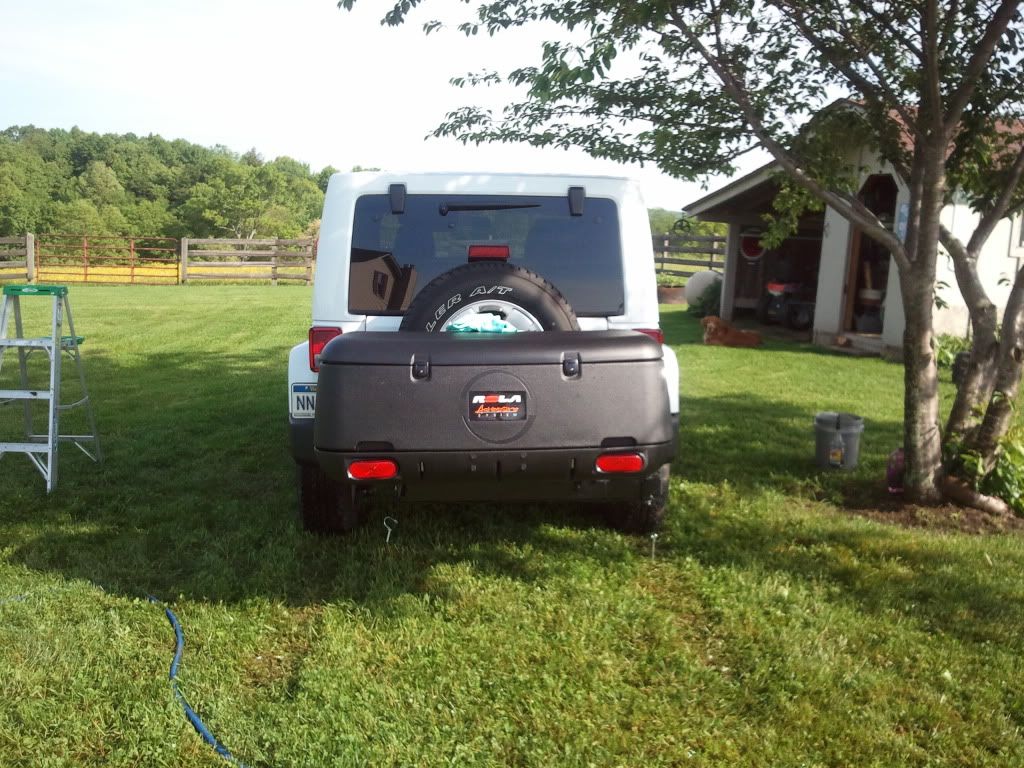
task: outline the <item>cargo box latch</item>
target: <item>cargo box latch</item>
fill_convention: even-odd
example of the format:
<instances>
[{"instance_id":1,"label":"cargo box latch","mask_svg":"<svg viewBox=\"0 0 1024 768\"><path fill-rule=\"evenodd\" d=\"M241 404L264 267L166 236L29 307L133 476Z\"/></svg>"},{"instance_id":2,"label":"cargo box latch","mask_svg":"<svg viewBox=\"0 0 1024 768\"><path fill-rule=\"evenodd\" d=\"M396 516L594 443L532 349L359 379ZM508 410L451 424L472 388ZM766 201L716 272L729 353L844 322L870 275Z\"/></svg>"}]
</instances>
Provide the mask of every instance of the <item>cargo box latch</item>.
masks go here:
<instances>
[{"instance_id":1,"label":"cargo box latch","mask_svg":"<svg viewBox=\"0 0 1024 768\"><path fill-rule=\"evenodd\" d=\"M418 380L424 380L430 378L430 364L429 359L424 359L422 356L414 355L412 361L412 378Z\"/></svg>"},{"instance_id":2,"label":"cargo box latch","mask_svg":"<svg viewBox=\"0 0 1024 768\"><path fill-rule=\"evenodd\" d=\"M562 365L562 371L564 376L568 378L574 378L580 375L580 357L578 353L567 353L563 356Z\"/></svg>"}]
</instances>

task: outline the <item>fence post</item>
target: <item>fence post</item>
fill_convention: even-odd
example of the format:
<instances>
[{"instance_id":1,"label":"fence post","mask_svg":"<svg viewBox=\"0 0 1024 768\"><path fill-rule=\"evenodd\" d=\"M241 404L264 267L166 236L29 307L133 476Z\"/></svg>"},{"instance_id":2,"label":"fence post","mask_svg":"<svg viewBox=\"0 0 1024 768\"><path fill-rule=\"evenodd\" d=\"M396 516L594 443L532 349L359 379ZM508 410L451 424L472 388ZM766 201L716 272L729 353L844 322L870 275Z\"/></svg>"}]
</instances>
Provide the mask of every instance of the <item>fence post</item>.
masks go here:
<instances>
[{"instance_id":1,"label":"fence post","mask_svg":"<svg viewBox=\"0 0 1024 768\"><path fill-rule=\"evenodd\" d=\"M277 286L278 266L278 258L279 248L281 247L280 240L275 242L274 251L271 258L271 282L272 286Z\"/></svg>"},{"instance_id":2,"label":"fence post","mask_svg":"<svg viewBox=\"0 0 1024 768\"><path fill-rule=\"evenodd\" d=\"M180 258L179 281L180 284L187 284L188 261L189 239L183 237L180 242Z\"/></svg>"},{"instance_id":3,"label":"fence post","mask_svg":"<svg viewBox=\"0 0 1024 768\"><path fill-rule=\"evenodd\" d=\"M33 233L26 233L25 237L26 269L26 278L28 283L35 283L36 268L35 259L35 238Z\"/></svg>"},{"instance_id":4,"label":"fence post","mask_svg":"<svg viewBox=\"0 0 1024 768\"><path fill-rule=\"evenodd\" d=\"M312 282L313 248L313 245L307 246L307 248L305 255L305 283L308 287Z\"/></svg>"}]
</instances>

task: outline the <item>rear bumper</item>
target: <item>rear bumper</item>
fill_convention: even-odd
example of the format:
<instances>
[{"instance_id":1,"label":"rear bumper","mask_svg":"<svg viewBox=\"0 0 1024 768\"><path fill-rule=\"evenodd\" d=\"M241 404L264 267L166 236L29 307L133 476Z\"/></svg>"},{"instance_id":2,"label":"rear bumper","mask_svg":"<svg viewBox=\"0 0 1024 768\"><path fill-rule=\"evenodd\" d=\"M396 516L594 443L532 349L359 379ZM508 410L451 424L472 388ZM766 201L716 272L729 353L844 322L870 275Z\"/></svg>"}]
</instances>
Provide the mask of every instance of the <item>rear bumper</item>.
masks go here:
<instances>
[{"instance_id":1,"label":"rear bumper","mask_svg":"<svg viewBox=\"0 0 1024 768\"><path fill-rule=\"evenodd\" d=\"M314 446L314 419L305 418L297 419L289 417L289 431L291 451L295 462L301 464L320 464ZM418 454L409 454L402 460L406 465L417 469L422 456L427 456L432 462L439 456L464 456L485 455L489 457L486 466L491 467L497 472L497 463L504 460L503 468L512 467L520 452L485 451L476 453L444 454L425 452ZM555 451L530 451L531 455L543 453L552 455L532 462L536 468L553 465L555 472L565 477L565 459L554 454L569 454L570 460L578 455L577 451ZM664 458L665 452L661 448L649 458L648 465L661 466L655 462L666 463L676 455L678 447L679 414L671 414L673 439L668 450L668 458ZM345 460L363 456L322 450L328 465L334 464L340 478L345 476ZM455 472L462 480L467 479L466 462L465 458L456 462L463 470ZM486 465L478 462L477 477L485 477L480 467ZM592 468L596 452L589 452L590 460L588 466ZM441 459L445 467L453 459ZM468 472L468 479L474 478L474 470ZM531 462L527 462L528 471Z\"/></svg>"},{"instance_id":2,"label":"rear bumper","mask_svg":"<svg viewBox=\"0 0 1024 768\"><path fill-rule=\"evenodd\" d=\"M643 494L648 483L662 465L671 461L674 454L673 442L616 449L545 449L521 451L489 450L485 451L395 452L371 454L315 449L316 460L325 473L338 480L348 481L348 466L353 460L369 458L390 458L399 465L398 477L374 484L399 487L404 497L413 500L449 501L518 501L634 499ZM597 456L611 452L641 453L646 461L641 472L628 474L604 474L594 469Z\"/></svg>"},{"instance_id":3,"label":"rear bumper","mask_svg":"<svg viewBox=\"0 0 1024 768\"><path fill-rule=\"evenodd\" d=\"M316 457L314 453L314 418L303 418L297 419L289 416L289 431L291 451L294 459L298 464L316 464Z\"/></svg>"}]
</instances>

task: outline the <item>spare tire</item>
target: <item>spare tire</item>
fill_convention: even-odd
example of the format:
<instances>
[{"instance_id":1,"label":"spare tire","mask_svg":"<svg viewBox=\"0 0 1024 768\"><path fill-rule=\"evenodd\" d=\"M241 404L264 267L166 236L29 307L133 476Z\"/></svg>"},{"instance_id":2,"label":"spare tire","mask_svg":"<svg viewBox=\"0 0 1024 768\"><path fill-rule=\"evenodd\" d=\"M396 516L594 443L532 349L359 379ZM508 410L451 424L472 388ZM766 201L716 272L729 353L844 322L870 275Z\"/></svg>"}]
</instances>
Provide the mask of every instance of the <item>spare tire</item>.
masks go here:
<instances>
[{"instance_id":1,"label":"spare tire","mask_svg":"<svg viewBox=\"0 0 1024 768\"><path fill-rule=\"evenodd\" d=\"M488 312L497 315L522 331L561 330L579 330L576 314L559 290L539 275L522 267L502 262L476 262L457 267L437 277L420 290L406 311L400 326L401 331L443 332L454 320L462 320L475 313Z\"/></svg>"}]
</instances>

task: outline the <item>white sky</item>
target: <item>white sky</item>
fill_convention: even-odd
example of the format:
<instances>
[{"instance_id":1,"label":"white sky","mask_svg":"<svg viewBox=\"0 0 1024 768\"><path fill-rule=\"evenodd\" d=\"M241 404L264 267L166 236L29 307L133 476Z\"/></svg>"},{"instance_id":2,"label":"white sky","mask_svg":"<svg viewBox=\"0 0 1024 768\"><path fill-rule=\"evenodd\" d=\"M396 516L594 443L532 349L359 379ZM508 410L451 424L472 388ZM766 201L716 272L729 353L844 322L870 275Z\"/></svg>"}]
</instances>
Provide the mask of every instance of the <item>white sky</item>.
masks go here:
<instances>
[{"instance_id":1,"label":"white sky","mask_svg":"<svg viewBox=\"0 0 1024 768\"><path fill-rule=\"evenodd\" d=\"M648 205L677 209L703 195L700 185L677 181L648 166L642 168L593 159L578 151L544 150L518 145L463 146L453 140L425 138L450 110L469 103L496 106L511 100L510 90L458 89L447 84L450 77L481 69L505 70L539 60L539 42L558 34L555 27L516 30L493 37L466 38L453 29L424 37L420 24L431 18L463 19L474 8L452 0L429 0L403 28L383 28L378 21L391 4L388 0L359 0L353 13L340 10L329 0L0 0L0 26L5 41L0 49L0 128L16 124L117 133L156 134L206 145L223 144L240 153L253 147L267 159L286 154L318 170L329 164L343 170L358 165L394 170L476 170L615 174L640 178ZM756 157L743 166L756 167Z\"/></svg>"}]
</instances>

